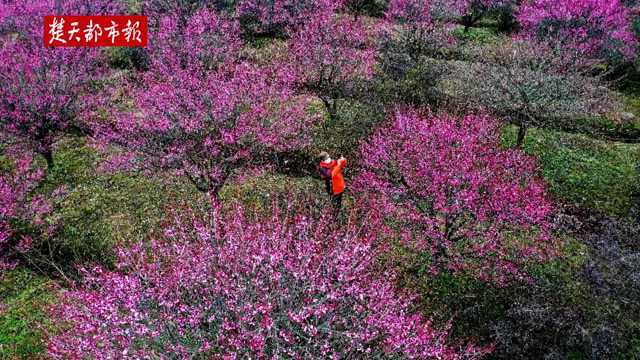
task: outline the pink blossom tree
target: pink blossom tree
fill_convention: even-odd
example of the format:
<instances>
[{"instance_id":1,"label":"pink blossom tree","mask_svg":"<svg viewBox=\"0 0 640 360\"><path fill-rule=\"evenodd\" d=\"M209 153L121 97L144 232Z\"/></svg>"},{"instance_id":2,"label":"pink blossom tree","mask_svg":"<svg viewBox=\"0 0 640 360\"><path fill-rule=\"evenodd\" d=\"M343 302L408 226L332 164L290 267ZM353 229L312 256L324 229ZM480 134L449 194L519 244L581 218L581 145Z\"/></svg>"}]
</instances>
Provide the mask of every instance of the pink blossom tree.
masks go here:
<instances>
[{"instance_id":1,"label":"pink blossom tree","mask_svg":"<svg viewBox=\"0 0 640 360\"><path fill-rule=\"evenodd\" d=\"M188 18L203 9L216 12L221 15L238 20L242 24L241 29L244 35L255 36L288 36L290 31L303 23L308 17L317 12L335 10L341 2L333 0L145 0L142 9L145 14L149 14L154 19L159 19L165 16L175 16L181 25L185 25Z\"/></svg>"},{"instance_id":2,"label":"pink blossom tree","mask_svg":"<svg viewBox=\"0 0 640 360\"><path fill-rule=\"evenodd\" d=\"M55 311L56 318L67 323L68 330L53 337L49 343L49 355L56 359L88 356L94 358L147 357L282 358L378 358L388 356L427 359L474 359L486 353L488 349L472 346L454 346L447 343L447 333L436 329L419 315L411 312L411 295L399 292L394 287L395 274L390 271L379 273L376 263L378 235L375 218L361 226L352 221L340 229L331 226L329 218L316 219L294 209L282 213L276 209L270 218L255 222L248 220L249 214L239 209L224 214L216 210L209 217L183 216L165 230L164 238L121 251L117 271L96 268L86 271L85 283L65 293L63 303Z\"/></svg>"},{"instance_id":3,"label":"pink blossom tree","mask_svg":"<svg viewBox=\"0 0 640 360\"><path fill-rule=\"evenodd\" d=\"M352 189L363 199L363 205L385 214L405 244L418 250L427 252L431 258L431 271L469 271L481 279L503 284L510 279L523 277L522 266L529 261L543 259L551 248L548 218L552 209L542 182L538 177L538 167L534 159L517 150L501 150L498 141L497 122L486 116L469 115L459 119L447 116L421 115L412 110L396 111L389 125L377 131L361 148L363 170L354 181Z\"/></svg>"},{"instance_id":4,"label":"pink blossom tree","mask_svg":"<svg viewBox=\"0 0 640 360\"><path fill-rule=\"evenodd\" d=\"M79 1L41 1L32 2L10 1L1 4L4 15L0 20L0 32L5 34L4 43L0 48L0 130L0 141L7 143L20 144L41 155L45 158L49 167L53 166L53 146L60 136L69 133L84 133L87 129L77 117L83 106L79 96L86 90L88 82L96 79L99 74L99 50L84 48L44 48L43 43L42 16L53 13L100 14L119 12L118 2L105 0L95 2Z\"/></svg>"},{"instance_id":5,"label":"pink blossom tree","mask_svg":"<svg viewBox=\"0 0 640 360\"><path fill-rule=\"evenodd\" d=\"M122 113L114 119L100 119L98 111L91 115L96 126L97 138L103 142L119 145L125 150L137 156L139 165L152 170L173 170L188 177L199 190L215 196L227 179L235 170L271 153L298 148L308 141L306 132L314 118L306 114L306 98L293 96L289 78L277 71L243 61L239 51L242 45L237 29L237 23L229 21L206 9L201 9L188 20L190 27L182 27L177 16L166 17L162 19L158 41L150 47L151 69L140 75L140 80L127 89L134 100L133 109Z\"/></svg>"},{"instance_id":6,"label":"pink blossom tree","mask_svg":"<svg viewBox=\"0 0 640 360\"><path fill-rule=\"evenodd\" d=\"M618 59L629 60L634 56L636 49L636 40L630 25L630 17L629 10L618 0L589 0L569 1L533 0L526 3L520 7L517 17L525 34L544 42L549 41L580 50L585 55L593 58L606 59Z\"/></svg>"},{"instance_id":7,"label":"pink blossom tree","mask_svg":"<svg viewBox=\"0 0 640 360\"><path fill-rule=\"evenodd\" d=\"M529 128L538 127L568 129L577 128L589 118L600 117L616 117L622 107L618 94L611 90L605 73L594 75L593 71L598 61L585 57L574 49L555 46L525 39L508 39L491 45L477 46L470 51L472 61L462 63L449 72L456 75L447 79L453 91L449 91L450 97L463 107L488 111L506 122L518 126L517 147L522 147Z\"/></svg>"},{"instance_id":8,"label":"pink blossom tree","mask_svg":"<svg viewBox=\"0 0 640 360\"><path fill-rule=\"evenodd\" d=\"M421 24L430 24L432 20L431 17L431 6L432 4L430 0L390 0L385 15L387 20L398 23Z\"/></svg>"},{"instance_id":9,"label":"pink blossom tree","mask_svg":"<svg viewBox=\"0 0 640 360\"><path fill-rule=\"evenodd\" d=\"M337 116L337 107L340 100L353 95L360 81L373 77L375 58L375 51L371 36L361 21L346 17L339 17L330 12L321 12L310 18L300 30L296 32L289 43L289 57L290 69L295 75L299 88L304 92L311 93L321 99L329 115L334 120Z\"/></svg>"},{"instance_id":10,"label":"pink blossom tree","mask_svg":"<svg viewBox=\"0 0 640 360\"><path fill-rule=\"evenodd\" d=\"M140 2L141 8L141 12L150 17L152 22L166 16L173 16L180 25L185 25L187 19L200 10L207 9L213 11L232 13L234 4L237 1L231 0L144 0Z\"/></svg>"}]
</instances>

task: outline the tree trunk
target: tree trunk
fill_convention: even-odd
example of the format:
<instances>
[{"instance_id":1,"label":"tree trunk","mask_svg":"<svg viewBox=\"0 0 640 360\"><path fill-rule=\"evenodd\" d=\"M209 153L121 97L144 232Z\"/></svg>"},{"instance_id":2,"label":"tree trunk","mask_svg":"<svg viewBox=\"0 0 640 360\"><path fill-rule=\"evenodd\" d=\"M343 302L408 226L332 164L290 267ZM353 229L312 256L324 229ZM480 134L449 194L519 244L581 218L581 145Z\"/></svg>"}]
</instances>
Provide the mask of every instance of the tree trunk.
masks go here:
<instances>
[{"instance_id":1,"label":"tree trunk","mask_svg":"<svg viewBox=\"0 0 640 360\"><path fill-rule=\"evenodd\" d=\"M208 193L209 197L216 200L219 199L219 193L222 188L224 184L224 182L221 182L221 183L214 185Z\"/></svg>"},{"instance_id":2,"label":"tree trunk","mask_svg":"<svg viewBox=\"0 0 640 360\"><path fill-rule=\"evenodd\" d=\"M518 129L518 131L516 147L521 149L524 143L525 137L526 137L527 127L524 125L520 125Z\"/></svg>"},{"instance_id":3,"label":"tree trunk","mask_svg":"<svg viewBox=\"0 0 640 360\"><path fill-rule=\"evenodd\" d=\"M471 15L466 15L462 17L462 25L464 26L463 33L467 34L469 30L472 25L472 20L470 16Z\"/></svg>"},{"instance_id":4,"label":"tree trunk","mask_svg":"<svg viewBox=\"0 0 640 360\"><path fill-rule=\"evenodd\" d=\"M332 101L331 110L330 112L333 120L336 120L338 116L337 111L337 107L338 101L337 99Z\"/></svg>"},{"instance_id":5,"label":"tree trunk","mask_svg":"<svg viewBox=\"0 0 640 360\"><path fill-rule=\"evenodd\" d=\"M54 162L52 152L51 150L46 150L42 152L41 153L41 154L45 159L47 163L47 166L48 170L52 169L54 165Z\"/></svg>"},{"instance_id":6,"label":"tree trunk","mask_svg":"<svg viewBox=\"0 0 640 360\"><path fill-rule=\"evenodd\" d=\"M325 98L321 98L322 101L329 115L331 121L333 121L337 119L337 100L332 101Z\"/></svg>"}]
</instances>

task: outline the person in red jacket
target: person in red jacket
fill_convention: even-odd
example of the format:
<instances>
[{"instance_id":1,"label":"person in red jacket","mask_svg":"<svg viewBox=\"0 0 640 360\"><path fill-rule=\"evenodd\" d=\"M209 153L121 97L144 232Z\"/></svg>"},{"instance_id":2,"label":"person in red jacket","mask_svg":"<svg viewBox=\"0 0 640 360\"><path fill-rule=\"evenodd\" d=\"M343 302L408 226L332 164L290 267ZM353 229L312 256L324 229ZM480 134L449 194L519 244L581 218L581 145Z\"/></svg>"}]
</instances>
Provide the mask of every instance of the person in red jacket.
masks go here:
<instances>
[{"instance_id":1,"label":"person in red jacket","mask_svg":"<svg viewBox=\"0 0 640 360\"><path fill-rule=\"evenodd\" d=\"M345 189L345 182L342 173L342 169L346 166L347 162L345 158L342 157L336 161L332 159L328 153L323 151L319 154L320 161L318 168L321 178L325 181L325 185L327 193L330 197L336 213L340 211L342 203L342 195Z\"/></svg>"},{"instance_id":2,"label":"person in red jacket","mask_svg":"<svg viewBox=\"0 0 640 360\"><path fill-rule=\"evenodd\" d=\"M327 194L331 197L333 193L332 188L331 177L332 179L331 172L332 168L336 166L336 161L332 159L328 153L323 151L319 155L320 162L318 166L318 170L321 178L325 183L325 187Z\"/></svg>"},{"instance_id":3,"label":"person in red jacket","mask_svg":"<svg viewBox=\"0 0 640 360\"><path fill-rule=\"evenodd\" d=\"M337 161L335 166L331 169L332 185L332 193L333 191L332 200L335 208L336 214L341 210L342 204L342 195L344 191L346 186L342 171L347 164L347 160L341 156Z\"/></svg>"}]
</instances>

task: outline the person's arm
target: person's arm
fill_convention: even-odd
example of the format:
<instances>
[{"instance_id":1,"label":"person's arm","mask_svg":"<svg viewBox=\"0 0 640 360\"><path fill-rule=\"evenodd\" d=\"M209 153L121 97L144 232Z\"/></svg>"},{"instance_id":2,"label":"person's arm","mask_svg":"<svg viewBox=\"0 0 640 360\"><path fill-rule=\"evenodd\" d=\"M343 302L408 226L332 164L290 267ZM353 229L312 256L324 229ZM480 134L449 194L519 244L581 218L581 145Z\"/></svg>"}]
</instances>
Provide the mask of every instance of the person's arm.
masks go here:
<instances>
[{"instance_id":1,"label":"person's arm","mask_svg":"<svg viewBox=\"0 0 640 360\"><path fill-rule=\"evenodd\" d=\"M337 164L332 170L332 176L334 176L342 171L342 169L346 166L347 162L348 161L344 158L340 158L337 162Z\"/></svg>"}]
</instances>

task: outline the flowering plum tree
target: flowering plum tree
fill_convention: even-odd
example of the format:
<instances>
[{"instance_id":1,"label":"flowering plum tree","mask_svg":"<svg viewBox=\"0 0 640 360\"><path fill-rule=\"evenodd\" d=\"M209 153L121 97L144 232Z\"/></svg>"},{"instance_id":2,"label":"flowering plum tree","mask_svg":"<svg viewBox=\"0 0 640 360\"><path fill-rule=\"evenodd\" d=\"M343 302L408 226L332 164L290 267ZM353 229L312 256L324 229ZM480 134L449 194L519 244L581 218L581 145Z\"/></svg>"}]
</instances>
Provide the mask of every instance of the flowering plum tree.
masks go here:
<instances>
[{"instance_id":1,"label":"flowering plum tree","mask_svg":"<svg viewBox=\"0 0 640 360\"><path fill-rule=\"evenodd\" d=\"M249 221L246 213L240 209L222 214L215 209L211 218L183 217L165 230L165 238L120 252L118 272L97 268L86 272L84 286L66 292L64 303L55 310L57 318L68 323L70 330L51 338L48 354L57 359L84 356L99 358L137 357L186 358L195 356L229 358L338 358L400 356L411 358L455 359L479 357L488 350L470 345L459 348L447 344L447 333L434 328L419 315L410 313L410 296L395 291L392 272L380 273L376 271L377 237L375 223L356 225L354 221L339 230L329 225L330 218L315 219L295 210L283 214L274 209L273 217L256 222Z\"/></svg>"},{"instance_id":2,"label":"flowering plum tree","mask_svg":"<svg viewBox=\"0 0 640 360\"><path fill-rule=\"evenodd\" d=\"M568 1L536 0L525 3L519 10L517 18L526 34L541 41L551 41L559 43L563 46L571 47L580 50L584 55L600 59L622 59L629 60L634 56L636 49L636 41L630 25L630 17L628 9L621 4L619 0L590 0Z\"/></svg>"},{"instance_id":3,"label":"flowering plum tree","mask_svg":"<svg viewBox=\"0 0 640 360\"><path fill-rule=\"evenodd\" d=\"M216 195L231 173L253 158L272 151L286 151L304 145L307 141L305 130L314 118L305 114L306 99L292 96L289 79L278 72L242 61L239 52L242 43L238 36L237 24L224 19L207 9L202 9L189 19L190 27L181 27L176 16L163 18L158 42L150 48L151 70L141 74L141 85L136 84L129 89L134 99L136 109L122 114L112 121L95 121L99 140L119 145L141 158L140 165L153 169L175 170L187 176L200 191Z\"/></svg>"},{"instance_id":4,"label":"flowering plum tree","mask_svg":"<svg viewBox=\"0 0 640 360\"><path fill-rule=\"evenodd\" d=\"M508 40L493 46L478 48L474 51L474 60L456 71L456 78L452 80L462 103L487 110L513 124L519 127L517 146L522 146L528 128L536 126L551 128L569 128L589 117L615 115L619 110L620 104L615 93L609 90L603 75L591 76L594 62L571 49L522 40Z\"/></svg>"},{"instance_id":5,"label":"flowering plum tree","mask_svg":"<svg viewBox=\"0 0 640 360\"><path fill-rule=\"evenodd\" d=\"M98 50L85 48L64 49L43 47L42 32L42 16L56 12L53 1L37 1L33 2L9 1L1 5L5 16L0 19L0 28L2 33L16 35L5 38L4 43L0 48L0 125L0 137L3 142L18 143L44 156L49 167L53 166L53 145L60 136L67 133L81 133L87 130L75 116L82 110L82 104L79 99L88 82L97 76L99 54ZM116 12L115 1L105 1L96 2L78 1L57 2L64 13L87 14Z\"/></svg>"},{"instance_id":6,"label":"flowering plum tree","mask_svg":"<svg viewBox=\"0 0 640 360\"><path fill-rule=\"evenodd\" d=\"M312 93L320 98L325 106L329 115L334 120L337 116L337 107L338 101L352 94L359 81L371 78L373 74L375 59L375 50L370 37L361 21L350 18L336 16L329 12L321 12L312 17L293 37L289 43L289 57L292 70L301 89Z\"/></svg>"},{"instance_id":7,"label":"flowering plum tree","mask_svg":"<svg viewBox=\"0 0 640 360\"><path fill-rule=\"evenodd\" d=\"M34 165L33 159L27 155L22 155L14 160L9 169L3 171L0 175L0 273L14 266L18 255L24 253L30 249L33 241L31 234L22 230L30 226L45 226L43 216L50 211L50 204L42 197L30 197L31 192L43 178L44 173Z\"/></svg>"},{"instance_id":8,"label":"flowering plum tree","mask_svg":"<svg viewBox=\"0 0 640 360\"><path fill-rule=\"evenodd\" d=\"M552 249L549 231L548 217L552 209L543 184L537 177L537 165L534 159L519 151L499 149L497 123L489 117L470 115L458 119L447 116L421 115L411 110L397 111L389 125L379 130L361 148L364 169L354 181L353 189L364 199L364 205L385 214L397 225L400 236L408 245L431 255L431 271L470 271L480 278L502 284L514 277L521 278L521 266L529 260L544 259ZM526 237L521 243L509 240L517 236Z\"/></svg>"},{"instance_id":9,"label":"flowering plum tree","mask_svg":"<svg viewBox=\"0 0 640 360\"><path fill-rule=\"evenodd\" d=\"M436 85L446 69L439 60L447 59L459 49L456 40L452 33L452 26L436 21L432 14L431 1L423 0L393 0L389 4L385 17L388 26L383 27L378 34L377 58L379 71L376 78L380 84L386 84L378 88L385 94L375 100L384 102L387 106L394 107L399 103L406 104L416 104L420 106L436 103L440 97Z\"/></svg>"},{"instance_id":10,"label":"flowering plum tree","mask_svg":"<svg viewBox=\"0 0 640 360\"><path fill-rule=\"evenodd\" d=\"M387 10L385 15L388 20L398 23L421 24L427 24L431 23L431 0L391 0L388 5Z\"/></svg>"},{"instance_id":11,"label":"flowering plum tree","mask_svg":"<svg viewBox=\"0 0 640 360\"><path fill-rule=\"evenodd\" d=\"M211 0L145 0L143 7L143 12L147 13L154 19L159 19L165 16L172 16L176 18L180 25L185 25L188 18L200 10L207 9L229 18L234 18L242 24L241 29L245 35L258 36L284 36L301 24L314 13L322 11L334 11L341 1L329 0Z\"/></svg>"}]
</instances>

